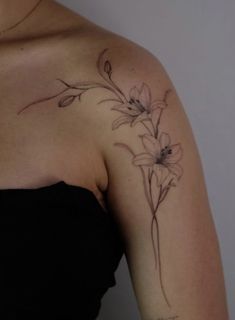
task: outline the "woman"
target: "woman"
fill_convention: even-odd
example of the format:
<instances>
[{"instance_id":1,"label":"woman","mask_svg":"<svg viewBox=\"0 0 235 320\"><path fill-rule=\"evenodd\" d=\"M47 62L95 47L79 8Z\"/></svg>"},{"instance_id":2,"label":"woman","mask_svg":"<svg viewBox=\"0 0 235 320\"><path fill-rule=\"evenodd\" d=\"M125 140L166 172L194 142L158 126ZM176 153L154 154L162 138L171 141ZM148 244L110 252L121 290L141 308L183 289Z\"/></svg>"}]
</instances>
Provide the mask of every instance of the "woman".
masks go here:
<instances>
[{"instance_id":1,"label":"woman","mask_svg":"<svg viewBox=\"0 0 235 320\"><path fill-rule=\"evenodd\" d=\"M94 319L98 316L101 298L110 287L115 285L114 273L124 253L126 257L142 320L228 319L223 274L217 237L209 205L200 159L191 128L183 107L172 83L158 59L145 49L130 41L98 26L54 1L44 0L0 0L0 81L1 85L0 104L0 125L1 269L1 311L3 319L44 319Z\"/></svg>"}]
</instances>

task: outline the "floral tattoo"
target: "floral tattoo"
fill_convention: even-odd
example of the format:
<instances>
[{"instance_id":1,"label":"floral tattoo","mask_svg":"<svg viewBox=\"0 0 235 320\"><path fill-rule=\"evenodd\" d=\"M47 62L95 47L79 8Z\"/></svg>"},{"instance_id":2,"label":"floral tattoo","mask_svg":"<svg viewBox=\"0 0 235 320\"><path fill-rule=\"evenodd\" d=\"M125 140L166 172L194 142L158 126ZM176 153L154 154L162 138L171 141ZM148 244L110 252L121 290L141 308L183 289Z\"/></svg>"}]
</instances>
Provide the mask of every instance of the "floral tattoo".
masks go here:
<instances>
[{"instance_id":1,"label":"floral tattoo","mask_svg":"<svg viewBox=\"0 0 235 320\"><path fill-rule=\"evenodd\" d=\"M18 111L18 115L26 111L27 109L46 101L59 97L58 103L58 107L62 108L70 106L77 98L80 102L83 94L92 89L98 88L102 88L112 93L113 97L104 99L97 102L99 104L107 102L111 102L114 104L111 110L115 110L121 114L112 124L112 130L116 130L122 125L128 125L132 127L139 123L145 127L146 133L140 136L144 151L136 155L131 148L124 143L114 143L115 146L125 148L132 156L132 164L140 169L142 176L145 196L150 208L151 214L151 236L155 265L156 270L158 270L161 290L167 305L171 307L162 282L159 227L158 219L159 207L166 197L171 187L175 187L183 174L183 170L179 163L183 155L183 151L180 143L173 143L169 134L160 130L160 123L162 114L167 107L167 99L172 90L166 90L162 98L153 100L150 88L144 81L139 88L135 86L130 89L128 97L112 79L113 72L111 63L107 56L108 49L106 47L99 55L96 66L99 74L102 78L103 82L86 81L88 82L78 82L74 84L69 84L63 80L57 78L65 87L62 91L52 96L46 97L28 104ZM68 94L69 89L75 89L76 94Z\"/></svg>"}]
</instances>

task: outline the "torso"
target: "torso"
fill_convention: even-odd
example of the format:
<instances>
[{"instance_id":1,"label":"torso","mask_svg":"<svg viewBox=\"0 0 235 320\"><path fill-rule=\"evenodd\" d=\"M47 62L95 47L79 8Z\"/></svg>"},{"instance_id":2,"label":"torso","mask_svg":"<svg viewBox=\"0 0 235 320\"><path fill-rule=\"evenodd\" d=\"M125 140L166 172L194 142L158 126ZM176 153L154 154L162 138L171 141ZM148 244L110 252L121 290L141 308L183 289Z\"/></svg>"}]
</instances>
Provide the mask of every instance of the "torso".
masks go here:
<instances>
[{"instance_id":1,"label":"torso","mask_svg":"<svg viewBox=\"0 0 235 320\"><path fill-rule=\"evenodd\" d=\"M85 98L86 93L80 102L75 102L68 107L58 108L58 102L63 95L34 104L23 112L18 113L28 104L47 97L51 97L63 91L66 87L58 78L71 84L80 81L86 81L95 74L95 69L89 68L89 63L95 64L95 60L99 49L92 53L92 48L89 49L89 39L75 33L65 36L60 34L47 37L7 44L0 44L0 177L0 189L23 188L36 188L52 184L62 180L69 184L85 187L93 192L101 205L105 208L103 193L107 187L107 174L102 157L94 142L92 127L89 122L89 116L92 110L91 100ZM73 90L69 89L65 94L72 94ZM73 45L77 40L77 46Z\"/></svg>"}]
</instances>

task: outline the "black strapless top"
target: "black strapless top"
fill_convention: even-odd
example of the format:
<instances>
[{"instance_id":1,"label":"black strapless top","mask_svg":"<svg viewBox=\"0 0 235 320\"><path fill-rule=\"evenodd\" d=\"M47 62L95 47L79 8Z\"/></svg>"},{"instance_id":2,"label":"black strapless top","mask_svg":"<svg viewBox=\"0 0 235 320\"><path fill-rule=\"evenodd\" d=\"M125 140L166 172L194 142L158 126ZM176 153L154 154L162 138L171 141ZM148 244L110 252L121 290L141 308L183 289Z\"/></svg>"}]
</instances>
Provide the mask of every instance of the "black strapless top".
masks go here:
<instances>
[{"instance_id":1,"label":"black strapless top","mask_svg":"<svg viewBox=\"0 0 235 320\"><path fill-rule=\"evenodd\" d=\"M62 181L55 184L35 189L6 189L0 190L0 307L1 319L13 320L20 319L41 320L47 318L53 320L92 320L97 318L101 305L101 299L109 287L115 286L116 282L114 274L118 266L124 251L119 231L112 215L106 212L102 207L91 190L81 187L69 185Z\"/></svg>"}]
</instances>

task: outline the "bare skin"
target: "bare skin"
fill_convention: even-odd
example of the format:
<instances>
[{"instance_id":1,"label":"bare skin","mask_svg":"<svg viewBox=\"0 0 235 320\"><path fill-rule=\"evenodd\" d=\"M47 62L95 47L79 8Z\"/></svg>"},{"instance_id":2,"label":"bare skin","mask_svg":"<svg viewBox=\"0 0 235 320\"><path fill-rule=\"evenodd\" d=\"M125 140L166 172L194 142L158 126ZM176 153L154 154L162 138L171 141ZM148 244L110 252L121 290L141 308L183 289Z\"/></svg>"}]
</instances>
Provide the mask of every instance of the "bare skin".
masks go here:
<instances>
[{"instance_id":1,"label":"bare skin","mask_svg":"<svg viewBox=\"0 0 235 320\"><path fill-rule=\"evenodd\" d=\"M117 217L126 245L126 255L141 313L144 320L228 319L222 270L215 230L213 225L199 158L192 133L173 85L159 62L148 53L129 41L107 31L53 1L26 0L23 5L15 0L3 0L0 4L0 151L0 189L17 188L37 188L63 181L69 184L85 187L93 192L105 210L104 190L112 212ZM36 9L21 24L16 22L37 5ZM174 193L171 187L176 186L176 180L181 180ZM166 202L170 193L172 198ZM162 215L165 210L166 220Z\"/></svg>"},{"instance_id":2,"label":"bare skin","mask_svg":"<svg viewBox=\"0 0 235 320\"><path fill-rule=\"evenodd\" d=\"M55 93L63 88L62 84L54 80L59 77L65 79L76 79L78 73L83 78L94 77L95 70L83 66L91 59L95 60L96 56L90 46L94 40L92 34L103 32L96 26L84 18L54 2L43 0L29 17L15 28L5 32L0 38L0 80L1 86L0 107L0 189L13 188L36 188L55 183L62 180L69 184L82 186L93 191L101 205L105 208L102 192L107 188L107 176L102 158L92 139L92 130L87 120L91 107L82 101L79 108L70 108L64 111L50 106L51 102L45 103L42 109L26 113L23 118L17 115L20 106L27 104L31 100L50 93ZM19 20L19 16L24 16L37 2L32 0L24 1L23 6L17 1L11 1L1 2L0 9L1 15L6 18L0 21L1 30L10 26L15 21ZM11 6L20 10L14 10L15 18L11 14L8 22L7 13L11 11Z\"/></svg>"}]
</instances>

